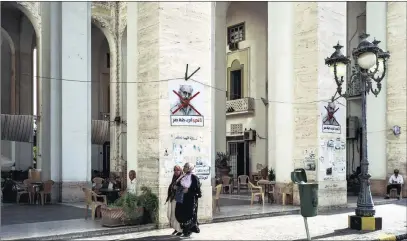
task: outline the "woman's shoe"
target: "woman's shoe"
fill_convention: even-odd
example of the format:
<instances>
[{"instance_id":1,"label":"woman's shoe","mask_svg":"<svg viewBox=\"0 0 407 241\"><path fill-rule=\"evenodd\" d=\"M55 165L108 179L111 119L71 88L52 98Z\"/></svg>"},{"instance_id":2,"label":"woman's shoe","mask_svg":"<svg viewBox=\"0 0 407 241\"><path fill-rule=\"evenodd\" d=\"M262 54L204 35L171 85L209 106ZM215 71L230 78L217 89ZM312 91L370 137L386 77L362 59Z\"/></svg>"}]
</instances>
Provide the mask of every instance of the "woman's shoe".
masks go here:
<instances>
[{"instance_id":1,"label":"woman's shoe","mask_svg":"<svg viewBox=\"0 0 407 241\"><path fill-rule=\"evenodd\" d=\"M171 235L175 235L179 232L175 230Z\"/></svg>"}]
</instances>

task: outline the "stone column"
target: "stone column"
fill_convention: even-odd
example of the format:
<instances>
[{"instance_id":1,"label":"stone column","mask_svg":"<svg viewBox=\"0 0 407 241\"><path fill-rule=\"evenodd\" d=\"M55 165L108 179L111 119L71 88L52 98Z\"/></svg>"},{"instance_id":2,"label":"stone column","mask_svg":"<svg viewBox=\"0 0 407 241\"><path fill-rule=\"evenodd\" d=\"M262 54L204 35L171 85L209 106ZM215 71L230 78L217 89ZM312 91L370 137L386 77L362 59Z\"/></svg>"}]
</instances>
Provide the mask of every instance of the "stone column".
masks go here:
<instances>
[{"instance_id":1,"label":"stone column","mask_svg":"<svg viewBox=\"0 0 407 241\"><path fill-rule=\"evenodd\" d=\"M386 136L387 122L386 124L387 95L386 91L387 87L387 78L385 77L382 81L382 90L378 96L376 97L372 94L367 95L367 135L369 167L369 174L371 174L371 188L372 194L381 195L385 192L387 183L386 176L386 161L387 157L386 146ZM387 29L386 22L387 2L366 2L366 31L370 36L372 42L374 38L381 41L379 45L383 50L387 51Z\"/></svg>"},{"instance_id":2,"label":"stone column","mask_svg":"<svg viewBox=\"0 0 407 241\"><path fill-rule=\"evenodd\" d=\"M407 155L406 150L407 139L406 130L407 130L406 121L407 112L406 108L407 104L406 97L406 83L407 77L405 69L407 64L406 57L406 19L407 15L406 12L407 6L406 2L387 2L387 49L391 54L388 64L387 81L387 89L385 89L387 93L387 111L386 115L387 121L387 129L390 130L386 132L387 146L387 178L392 173L395 168L399 169L405 180L407 179L406 158ZM395 125L401 126L401 135L395 136L390 129ZM403 194L406 195L407 191L406 185L404 186Z\"/></svg>"},{"instance_id":3,"label":"stone column","mask_svg":"<svg viewBox=\"0 0 407 241\"><path fill-rule=\"evenodd\" d=\"M138 183L139 187L145 185L152 188L159 197L159 221L160 225L168 224L168 220L166 216L167 208L164 204L167 194L167 189L173 173L173 168L175 164L183 165L184 160L197 164L197 175L201 176L203 196L199 203L199 218L202 222L212 219L212 194L210 181L211 177L208 168L211 164L212 148L212 112L214 97L210 86L213 84L212 65L213 46L211 41L215 34L209 22L214 21L215 13L215 4L207 2L183 3L172 3L166 2L152 3L137 2L128 5L129 17L133 12L138 17L128 21L128 44L137 45L138 61L136 72L138 79L132 78L129 70L128 79L139 82L137 87L128 90L128 103L137 97L138 118L134 118L128 110L128 141L129 145L127 149L129 162L133 162L132 157L136 157ZM194 94L199 93L192 103L197 110L203 116L195 117L181 116L171 117L171 110L179 100L172 90L179 91L180 85L189 85L186 89ZM186 64L189 64L189 75L200 66L199 71L188 81L183 80ZM135 46L129 47L128 66L134 63L136 55L132 50ZM201 121L203 117L205 122L193 122L195 126L188 120ZM138 37L135 36L135 25L137 25ZM132 149L137 147L137 155Z\"/></svg>"},{"instance_id":4,"label":"stone column","mask_svg":"<svg viewBox=\"0 0 407 241\"><path fill-rule=\"evenodd\" d=\"M138 130L139 132L138 123L139 114L134 107L138 107L138 84L134 83L134 82L138 81L138 23L139 14L138 9L139 2L127 2L127 16L133 16L127 19L127 38L126 43L132 43L127 45L127 56L126 66L131 66L131 68L126 68L127 94L126 109L127 107L127 139L126 143L127 147L127 170L135 170L138 174ZM128 180L127 179L129 185L129 178Z\"/></svg>"},{"instance_id":5,"label":"stone column","mask_svg":"<svg viewBox=\"0 0 407 241\"><path fill-rule=\"evenodd\" d=\"M90 2L62 2L61 18L62 20L61 69L62 83L62 147L62 202L77 201L83 197L83 193L81 187L90 183L91 171L91 62L91 13Z\"/></svg>"},{"instance_id":6,"label":"stone column","mask_svg":"<svg viewBox=\"0 0 407 241\"><path fill-rule=\"evenodd\" d=\"M122 148L122 132L123 111L121 107L122 95L122 87L121 62L122 54L121 50L120 31L119 25L120 19L121 10L119 2L115 2L114 5L114 13L115 23L116 23L113 27L114 40L112 46L110 46L111 50L110 80L110 119L111 123L110 128L110 171L115 174L120 176L125 177L124 168L125 163L123 159ZM116 123L114 119L118 117L120 118L120 123Z\"/></svg>"},{"instance_id":7,"label":"stone column","mask_svg":"<svg viewBox=\"0 0 407 241\"><path fill-rule=\"evenodd\" d=\"M328 103L336 90L336 85L330 70L325 64L324 59L332 54L334 50L332 46L339 42L346 47L346 3L323 2L314 3L295 3L294 12L294 49L293 53L294 67L294 127L294 144L295 148L293 156L295 168L306 168L309 182L315 181L319 183L319 206L337 206L346 205L347 201L346 174L346 101L341 99L333 105ZM335 112L334 116L335 120L326 121L329 107L333 107ZM297 188L295 185L294 190L294 203L298 203L299 199Z\"/></svg>"},{"instance_id":8,"label":"stone column","mask_svg":"<svg viewBox=\"0 0 407 241\"><path fill-rule=\"evenodd\" d=\"M268 117L268 167L274 169L276 174L277 189L290 182L290 173L293 169L294 135L295 135L293 122L287 120L293 120L294 115L293 110L294 84L293 47L294 15L294 3L288 2L269 2L268 5L268 91L269 106Z\"/></svg>"},{"instance_id":9,"label":"stone column","mask_svg":"<svg viewBox=\"0 0 407 241\"><path fill-rule=\"evenodd\" d=\"M216 174L215 161L217 152L221 152L226 153L227 148L226 145L226 81L226 50L226 41L227 37L226 16L227 10L230 3L226 2L215 2L215 17L211 24L214 31L214 38L212 38L212 45L215 54L212 57L212 70L212 83L216 88L211 89L213 95L215 99L212 103L213 104L212 111L212 125L215 129L212 133L212 150L214 150L211 154L212 165L211 172L212 179L214 179Z\"/></svg>"}]
</instances>

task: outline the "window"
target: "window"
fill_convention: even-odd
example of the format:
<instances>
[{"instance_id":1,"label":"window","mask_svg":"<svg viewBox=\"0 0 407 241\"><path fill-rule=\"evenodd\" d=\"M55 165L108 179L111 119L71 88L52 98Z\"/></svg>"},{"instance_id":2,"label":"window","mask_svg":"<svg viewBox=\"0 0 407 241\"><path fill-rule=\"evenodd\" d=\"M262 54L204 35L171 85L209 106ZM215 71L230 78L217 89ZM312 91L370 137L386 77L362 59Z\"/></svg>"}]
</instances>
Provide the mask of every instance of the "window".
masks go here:
<instances>
[{"instance_id":1,"label":"window","mask_svg":"<svg viewBox=\"0 0 407 241\"><path fill-rule=\"evenodd\" d=\"M242 78L242 71L243 70L240 69L236 70L230 71L230 92L229 97L230 95L230 100L240 99L243 97Z\"/></svg>"},{"instance_id":2,"label":"window","mask_svg":"<svg viewBox=\"0 0 407 241\"><path fill-rule=\"evenodd\" d=\"M106 53L106 67L109 68L110 68L110 53Z\"/></svg>"},{"instance_id":3,"label":"window","mask_svg":"<svg viewBox=\"0 0 407 241\"><path fill-rule=\"evenodd\" d=\"M228 28L228 44L235 43L245 40L245 24L243 23L242 23L229 27Z\"/></svg>"}]
</instances>

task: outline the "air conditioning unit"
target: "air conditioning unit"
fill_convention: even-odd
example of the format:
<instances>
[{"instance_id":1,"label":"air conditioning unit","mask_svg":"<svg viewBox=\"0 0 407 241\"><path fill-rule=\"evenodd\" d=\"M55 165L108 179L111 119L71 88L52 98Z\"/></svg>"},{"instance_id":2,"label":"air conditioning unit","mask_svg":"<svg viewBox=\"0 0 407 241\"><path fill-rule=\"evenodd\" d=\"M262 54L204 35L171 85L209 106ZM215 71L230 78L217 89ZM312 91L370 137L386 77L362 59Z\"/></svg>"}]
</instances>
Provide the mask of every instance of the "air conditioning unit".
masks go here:
<instances>
[{"instance_id":1,"label":"air conditioning unit","mask_svg":"<svg viewBox=\"0 0 407 241\"><path fill-rule=\"evenodd\" d=\"M357 116L351 116L347 118L347 125L346 138L349 139L356 139L358 138L357 133L358 128L359 130L359 120Z\"/></svg>"},{"instance_id":2,"label":"air conditioning unit","mask_svg":"<svg viewBox=\"0 0 407 241\"><path fill-rule=\"evenodd\" d=\"M246 141L255 141L256 139L256 132L257 131L253 130L249 129L251 130L246 130L244 131L243 140Z\"/></svg>"},{"instance_id":3,"label":"air conditioning unit","mask_svg":"<svg viewBox=\"0 0 407 241\"><path fill-rule=\"evenodd\" d=\"M230 43L228 44L230 52L231 51L239 50L238 49L238 42L233 42L235 43Z\"/></svg>"}]
</instances>

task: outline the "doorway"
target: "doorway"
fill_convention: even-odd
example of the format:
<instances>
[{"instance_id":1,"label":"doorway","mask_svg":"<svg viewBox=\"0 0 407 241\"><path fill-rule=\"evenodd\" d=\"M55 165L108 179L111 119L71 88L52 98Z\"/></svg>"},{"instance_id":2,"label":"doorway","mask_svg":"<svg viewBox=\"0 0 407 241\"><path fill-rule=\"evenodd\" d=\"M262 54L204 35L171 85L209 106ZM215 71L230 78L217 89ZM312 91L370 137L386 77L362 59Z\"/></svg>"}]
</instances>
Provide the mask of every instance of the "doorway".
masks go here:
<instances>
[{"instance_id":1,"label":"doorway","mask_svg":"<svg viewBox=\"0 0 407 241\"><path fill-rule=\"evenodd\" d=\"M236 150L237 158L237 176L244 175L246 175L245 155L245 143L243 142L239 142L238 141Z\"/></svg>"}]
</instances>

